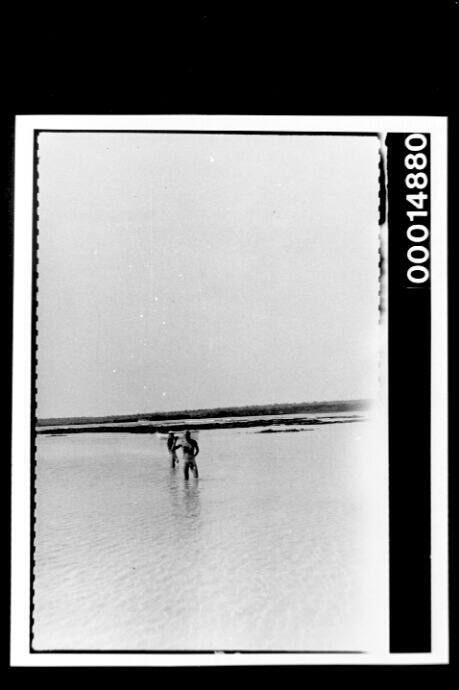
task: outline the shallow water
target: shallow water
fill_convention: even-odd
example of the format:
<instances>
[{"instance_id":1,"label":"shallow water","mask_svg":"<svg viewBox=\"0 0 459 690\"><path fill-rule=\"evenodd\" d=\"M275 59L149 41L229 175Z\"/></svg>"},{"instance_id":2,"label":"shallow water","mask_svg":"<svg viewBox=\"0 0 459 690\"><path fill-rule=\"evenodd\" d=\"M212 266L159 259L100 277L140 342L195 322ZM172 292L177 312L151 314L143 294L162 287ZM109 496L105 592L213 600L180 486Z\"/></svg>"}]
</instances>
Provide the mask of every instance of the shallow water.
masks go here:
<instances>
[{"instance_id":1,"label":"shallow water","mask_svg":"<svg viewBox=\"0 0 459 690\"><path fill-rule=\"evenodd\" d=\"M202 450L198 458L200 479L183 480L183 459L175 470L170 469L165 439L162 435L86 433L64 436L39 436L37 442L34 637L34 649L82 649L185 650L189 649L326 650L367 650L373 628L370 613L371 548L375 490L368 448L372 432L370 422L312 426L295 433L263 433L250 429L201 431L195 434Z\"/></svg>"}]
</instances>

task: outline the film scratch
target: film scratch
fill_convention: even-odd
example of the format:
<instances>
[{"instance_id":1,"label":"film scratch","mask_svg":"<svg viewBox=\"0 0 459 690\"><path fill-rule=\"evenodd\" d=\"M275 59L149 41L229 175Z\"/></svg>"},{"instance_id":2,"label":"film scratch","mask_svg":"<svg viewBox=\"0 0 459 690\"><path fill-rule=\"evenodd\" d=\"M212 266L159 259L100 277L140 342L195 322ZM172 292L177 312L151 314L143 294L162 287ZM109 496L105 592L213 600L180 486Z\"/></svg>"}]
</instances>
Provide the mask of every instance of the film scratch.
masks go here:
<instances>
[{"instance_id":1,"label":"film scratch","mask_svg":"<svg viewBox=\"0 0 459 690\"><path fill-rule=\"evenodd\" d=\"M12 499L11 664L15 666L124 666L449 663L448 591L446 398L446 119L418 117L362 117L172 116L19 116L16 121Z\"/></svg>"}]
</instances>

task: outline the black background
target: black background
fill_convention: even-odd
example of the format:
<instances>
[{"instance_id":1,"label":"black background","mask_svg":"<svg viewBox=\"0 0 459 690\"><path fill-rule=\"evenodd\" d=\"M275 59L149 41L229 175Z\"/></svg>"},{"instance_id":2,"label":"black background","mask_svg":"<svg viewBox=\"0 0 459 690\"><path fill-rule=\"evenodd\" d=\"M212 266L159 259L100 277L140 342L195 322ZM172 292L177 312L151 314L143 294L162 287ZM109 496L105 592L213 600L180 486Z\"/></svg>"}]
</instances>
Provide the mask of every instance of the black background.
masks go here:
<instances>
[{"instance_id":1,"label":"black background","mask_svg":"<svg viewBox=\"0 0 459 690\"><path fill-rule=\"evenodd\" d=\"M151 8L110 5L96 16L94 4L61 5L49 11L37 4L4 13L2 39L2 133L0 162L4 180L2 202L5 269L2 273L4 331L2 340L6 347L7 374L4 380L6 429L10 430L12 278L12 228L14 115L19 114L155 114L159 113L345 115L436 115L449 117L449 251L450 341L456 344L455 297L456 278L453 261L456 255L458 122L457 91L457 47L459 2L439 0L427 3L305 3L300 14L296 8L265 7L262 13L249 16L246 7L182 9L173 5L167 16ZM9 544L9 479L6 475L4 508L5 544ZM452 635L456 640L456 595L452 579L451 593ZM456 383L455 347L451 346L450 381ZM6 467L10 454L8 433L3 434ZM406 506L410 497L394 492L392 499ZM451 538L457 514L454 502L450 512ZM3 625L8 639L8 603ZM457 471L451 466L451 486L455 485ZM455 405L456 388L451 385L451 405ZM8 644L2 646L8 666ZM5 570L8 566L8 549L5 545ZM422 668L424 676L434 669Z\"/></svg>"},{"instance_id":2,"label":"black background","mask_svg":"<svg viewBox=\"0 0 459 690\"><path fill-rule=\"evenodd\" d=\"M406 195L413 192L405 187L406 168L403 161L408 151L404 144L406 134L388 134L387 139L389 258L388 264L389 338L389 491L390 652L425 653L431 652L431 572L430 563L431 541L430 518L430 446L431 436L430 413L431 300L430 281L410 288L406 275L408 269L406 228L411 224L405 213L413 208L406 200ZM427 134L427 144L423 151L430 162L430 138ZM424 192L428 196L426 209L430 210L430 181ZM424 172L430 176L429 163ZM431 227L429 218L426 222L427 228Z\"/></svg>"}]
</instances>

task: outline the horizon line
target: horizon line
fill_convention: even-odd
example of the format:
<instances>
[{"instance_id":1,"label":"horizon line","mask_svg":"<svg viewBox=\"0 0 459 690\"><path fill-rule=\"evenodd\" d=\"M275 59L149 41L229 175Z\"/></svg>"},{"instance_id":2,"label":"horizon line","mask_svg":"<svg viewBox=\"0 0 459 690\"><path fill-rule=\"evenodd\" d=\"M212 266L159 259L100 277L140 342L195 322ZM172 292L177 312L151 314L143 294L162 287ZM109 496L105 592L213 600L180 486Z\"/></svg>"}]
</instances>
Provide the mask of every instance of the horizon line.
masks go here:
<instances>
[{"instance_id":1,"label":"horizon line","mask_svg":"<svg viewBox=\"0 0 459 690\"><path fill-rule=\"evenodd\" d=\"M293 402L271 403L261 403L241 405L224 405L216 407L185 408L177 410L136 412L117 413L111 414L87 415L80 414L78 415L68 416L62 415L50 417L35 417L35 421L39 423L44 421L89 419L94 420L101 419L127 417L161 416L170 415L189 414L193 413L233 411L258 408L286 407L340 404L359 404L369 405L374 402L377 398L347 398L345 399L334 399Z\"/></svg>"}]
</instances>

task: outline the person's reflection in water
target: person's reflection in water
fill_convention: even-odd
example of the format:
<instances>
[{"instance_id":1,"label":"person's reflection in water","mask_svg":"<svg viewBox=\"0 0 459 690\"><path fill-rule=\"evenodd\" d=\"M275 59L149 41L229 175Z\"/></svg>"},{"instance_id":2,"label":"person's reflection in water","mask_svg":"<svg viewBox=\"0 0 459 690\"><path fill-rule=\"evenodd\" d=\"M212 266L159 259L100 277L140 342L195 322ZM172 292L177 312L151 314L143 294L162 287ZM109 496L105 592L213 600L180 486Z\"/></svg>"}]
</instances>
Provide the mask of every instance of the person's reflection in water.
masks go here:
<instances>
[{"instance_id":1,"label":"person's reflection in water","mask_svg":"<svg viewBox=\"0 0 459 690\"><path fill-rule=\"evenodd\" d=\"M181 502L179 488L179 484L175 468L171 465L170 467L168 480L167 483L168 492L170 497L173 514L177 516L181 515Z\"/></svg>"},{"instance_id":2,"label":"person's reflection in water","mask_svg":"<svg viewBox=\"0 0 459 690\"><path fill-rule=\"evenodd\" d=\"M200 502L200 488L198 482L186 482L180 481L180 477L174 468L170 467L167 485L173 516L177 522L177 526L179 530L180 538L184 536L183 529L183 519L185 518L193 523L193 527L199 527L201 507Z\"/></svg>"},{"instance_id":3,"label":"person's reflection in water","mask_svg":"<svg viewBox=\"0 0 459 690\"><path fill-rule=\"evenodd\" d=\"M183 485L184 513L186 519L193 519L198 527L200 523L201 502L200 504L200 489L197 483L186 483Z\"/></svg>"}]
</instances>

